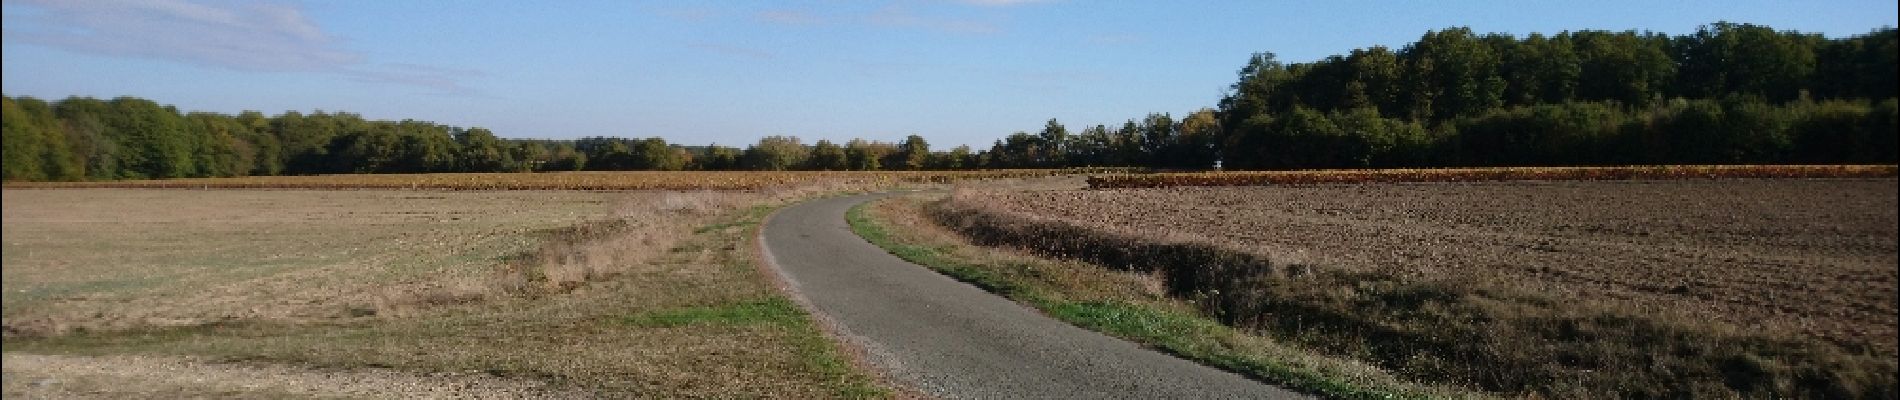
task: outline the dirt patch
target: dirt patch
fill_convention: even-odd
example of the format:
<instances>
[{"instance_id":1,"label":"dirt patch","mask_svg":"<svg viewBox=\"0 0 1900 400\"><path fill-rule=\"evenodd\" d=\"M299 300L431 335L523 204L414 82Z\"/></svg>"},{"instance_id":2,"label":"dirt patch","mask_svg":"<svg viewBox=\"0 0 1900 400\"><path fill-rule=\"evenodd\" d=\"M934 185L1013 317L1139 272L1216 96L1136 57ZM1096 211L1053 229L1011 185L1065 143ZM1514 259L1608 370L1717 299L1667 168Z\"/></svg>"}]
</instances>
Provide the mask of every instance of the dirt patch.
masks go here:
<instances>
[{"instance_id":1,"label":"dirt patch","mask_svg":"<svg viewBox=\"0 0 1900 400\"><path fill-rule=\"evenodd\" d=\"M480 372L419 374L387 369L368 368L344 370L323 370L262 363L228 363L208 362L187 357L141 356L69 356L7 353L4 357L4 395L9 398L160 398L180 396L203 398L331 398L474 399L569 398L584 397L582 392L552 387L541 381L495 377Z\"/></svg>"}]
</instances>

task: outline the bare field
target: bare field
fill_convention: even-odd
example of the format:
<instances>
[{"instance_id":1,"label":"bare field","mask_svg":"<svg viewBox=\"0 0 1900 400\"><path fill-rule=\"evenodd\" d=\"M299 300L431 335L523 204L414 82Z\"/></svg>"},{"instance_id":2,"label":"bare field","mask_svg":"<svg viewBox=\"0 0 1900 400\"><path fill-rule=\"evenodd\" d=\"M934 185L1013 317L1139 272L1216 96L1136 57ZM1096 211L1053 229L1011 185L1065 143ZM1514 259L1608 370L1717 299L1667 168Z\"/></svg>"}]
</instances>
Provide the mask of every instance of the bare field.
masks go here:
<instances>
[{"instance_id":1,"label":"bare field","mask_svg":"<svg viewBox=\"0 0 1900 400\"><path fill-rule=\"evenodd\" d=\"M1739 180L1722 181L1360 185L1043 192L1001 194L994 203L1007 209L1110 228L1198 236L1272 254L1293 255L1319 265L1399 271L1417 277L1462 276L1569 297L1622 300L1641 308L1683 310L1753 328L1797 330L1804 334L1893 350L1897 312L1896 205L1894 180Z\"/></svg>"},{"instance_id":2,"label":"bare field","mask_svg":"<svg viewBox=\"0 0 1900 400\"><path fill-rule=\"evenodd\" d=\"M966 187L927 209L935 221L983 245L1010 247L1158 277L1169 296L1192 302L1209 318L1325 354L1368 361L1408 379L1502 394L1567 397L1886 397L1892 393L1900 268L1897 264L1895 179L1827 179L1335 184L1256 187L1018 191Z\"/></svg>"},{"instance_id":3,"label":"bare field","mask_svg":"<svg viewBox=\"0 0 1900 400\"><path fill-rule=\"evenodd\" d=\"M83 393L109 397L445 396L450 397L752 397L775 398L878 397L883 393L847 363L831 342L754 267L753 229L773 207L829 189L715 192L598 192L564 191L38 189L5 191L5 388L9 396ZM329 383L373 378L405 387L397 392ZM209 379L177 380L179 374Z\"/></svg>"},{"instance_id":4,"label":"bare field","mask_svg":"<svg viewBox=\"0 0 1900 400\"><path fill-rule=\"evenodd\" d=\"M84 190L6 190L4 206L4 277L6 329L11 333L56 333L75 329L109 329L139 326L193 325L232 319L312 320L365 316L414 291L473 284L489 275L501 259L537 249L541 241L535 232L610 216L613 209L657 201L658 193L550 192L316 191L227 191L92 189Z\"/></svg>"},{"instance_id":5,"label":"bare field","mask_svg":"<svg viewBox=\"0 0 1900 400\"><path fill-rule=\"evenodd\" d=\"M817 186L884 187L895 185L1034 178L1072 174L1120 171L1127 168L1071 168L1061 169L958 170L954 171L587 171L583 172L360 174L293 176L252 176L221 178L187 178L107 181L51 182L5 182L4 187L10 189L94 188L249 189L317 189L530 190L777 190L807 188Z\"/></svg>"}]
</instances>

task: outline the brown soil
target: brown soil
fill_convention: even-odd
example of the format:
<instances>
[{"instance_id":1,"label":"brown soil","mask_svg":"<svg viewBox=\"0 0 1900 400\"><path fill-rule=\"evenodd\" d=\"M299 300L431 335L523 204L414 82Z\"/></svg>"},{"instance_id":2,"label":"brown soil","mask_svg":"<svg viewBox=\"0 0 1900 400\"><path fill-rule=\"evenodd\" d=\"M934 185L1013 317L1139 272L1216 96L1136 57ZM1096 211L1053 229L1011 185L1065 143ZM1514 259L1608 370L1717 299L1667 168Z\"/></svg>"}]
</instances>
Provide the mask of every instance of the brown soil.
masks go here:
<instances>
[{"instance_id":1,"label":"brown soil","mask_svg":"<svg viewBox=\"0 0 1900 400\"><path fill-rule=\"evenodd\" d=\"M1664 311L1731 323L1748 330L1819 338L1888 355L1895 353L1897 268L1895 179L1863 180L1759 180L1326 185L1269 187L999 192L957 196L961 201L1015 214L1049 217L1099 229L1214 242L1304 264L1392 273L1422 278L1454 278L1527 289L1560 298L1604 302L1645 311Z\"/></svg>"},{"instance_id":2,"label":"brown soil","mask_svg":"<svg viewBox=\"0 0 1900 400\"><path fill-rule=\"evenodd\" d=\"M577 398L587 396L579 392L554 388L540 381L497 377L480 372L419 374L389 369L369 368L343 370L306 368L262 363L216 363L185 357L142 356L75 356L19 354L9 353L4 356L4 382L0 387L7 398L258 398L510 399L529 398Z\"/></svg>"}]
</instances>

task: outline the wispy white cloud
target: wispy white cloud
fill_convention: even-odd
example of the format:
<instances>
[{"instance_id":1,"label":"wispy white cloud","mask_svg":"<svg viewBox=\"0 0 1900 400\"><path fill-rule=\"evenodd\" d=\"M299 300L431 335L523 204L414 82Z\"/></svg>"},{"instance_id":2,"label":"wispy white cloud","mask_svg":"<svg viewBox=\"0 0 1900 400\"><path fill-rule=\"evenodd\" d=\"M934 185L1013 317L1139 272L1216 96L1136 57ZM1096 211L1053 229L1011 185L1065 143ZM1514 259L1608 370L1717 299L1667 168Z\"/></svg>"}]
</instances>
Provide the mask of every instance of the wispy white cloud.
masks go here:
<instances>
[{"instance_id":1,"label":"wispy white cloud","mask_svg":"<svg viewBox=\"0 0 1900 400\"><path fill-rule=\"evenodd\" d=\"M365 81L405 84L453 92L465 90L457 79L468 74L417 66L366 66L363 54L340 47L338 38L322 30L295 5L271 2L236 2L189 0L4 0L9 7L24 8L7 16L3 32L5 42L33 44L107 56L147 58L247 71L333 73Z\"/></svg>"}]
</instances>

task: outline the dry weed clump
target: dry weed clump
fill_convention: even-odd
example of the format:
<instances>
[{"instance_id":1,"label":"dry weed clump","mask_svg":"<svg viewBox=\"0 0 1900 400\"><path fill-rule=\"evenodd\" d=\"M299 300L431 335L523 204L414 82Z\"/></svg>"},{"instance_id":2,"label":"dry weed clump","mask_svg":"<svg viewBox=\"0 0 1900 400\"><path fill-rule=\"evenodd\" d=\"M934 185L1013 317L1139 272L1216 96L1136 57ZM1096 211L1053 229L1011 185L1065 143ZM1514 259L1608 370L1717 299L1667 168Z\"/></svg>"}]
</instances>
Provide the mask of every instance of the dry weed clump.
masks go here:
<instances>
[{"instance_id":1,"label":"dry weed clump","mask_svg":"<svg viewBox=\"0 0 1900 400\"><path fill-rule=\"evenodd\" d=\"M1376 268L1349 268L1313 263L1291 252L1234 246L1191 237L1090 226L996 207L993 195L960 190L928 209L935 221L981 244L1014 247L1049 256L1082 260L1119 270L1160 275L1168 295L1194 302L1206 314L1232 326L1253 331L1325 353L1364 360L1408 378L1516 396L1581 398L1594 397L1732 397L1891 398L1896 396L1896 362L1891 356L1852 351L1824 341L1739 330L1733 326L1689 318L1666 311L1634 310L1608 303L1555 297L1464 275L1429 276Z\"/></svg>"},{"instance_id":2,"label":"dry weed clump","mask_svg":"<svg viewBox=\"0 0 1900 400\"><path fill-rule=\"evenodd\" d=\"M669 191L647 196L631 196L619 201L605 218L587 221L574 226L549 229L538 232L540 246L498 266L492 274L466 276L418 290L411 288L389 288L375 305L375 315L404 315L433 306L463 304L495 296L538 296L568 292L589 283L624 275L668 252L693 234L692 230L719 215L773 198L762 193L717 191L673 192Z\"/></svg>"},{"instance_id":3,"label":"dry weed clump","mask_svg":"<svg viewBox=\"0 0 1900 400\"><path fill-rule=\"evenodd\" d=\"M538 231L539 247L497 267L495 273L435 284L421 290L406 288L391 289L375 306L377 315L404 315L433 306L467 303L494 296L517 296L536 297L573 291L589 283L622 276L675 248L694 233L694 229L710 223L714 218L748 207L782 203L825 193L866 191L886 187L889 183L831 180L820 180L800 185L749 191L666 191L647 196L631 196L621 201L604 218L587 221L573 226Z\"/></svg>"}]
</instances>

